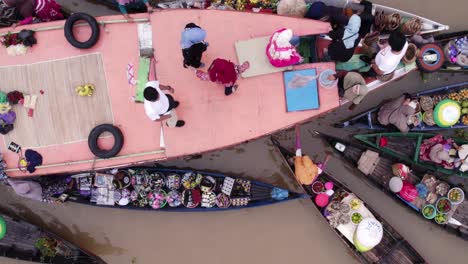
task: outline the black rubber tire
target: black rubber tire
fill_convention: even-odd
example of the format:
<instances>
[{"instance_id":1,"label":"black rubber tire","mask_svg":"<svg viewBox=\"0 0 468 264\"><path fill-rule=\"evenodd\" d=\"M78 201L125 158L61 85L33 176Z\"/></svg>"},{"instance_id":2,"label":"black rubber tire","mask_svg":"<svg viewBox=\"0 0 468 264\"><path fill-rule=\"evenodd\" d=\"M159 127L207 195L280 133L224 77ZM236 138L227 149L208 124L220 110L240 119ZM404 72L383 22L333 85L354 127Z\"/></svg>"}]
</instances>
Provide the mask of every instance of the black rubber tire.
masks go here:
<instances>
[{"instance_id":1,"label":"black rubber tire","mask_svg":"<svg viewBox=\"0 0 468 264\"><path fill-rule=\"evenodd\" d=\"M124 138L122 133L120 129L110 124L103 124L97 126L91 130L88 139L88 145L92 153L96 156L100 158L110 158L116 156L121 150L123 146L124 142ZM97 142L100 135L105 132L111 133L114 138L114 146L109 150L103 150L99 148Z\"/></svg>"},{"instance_id":2,"label":"black rubber tire","mask_svg":"<svg viewBox=\"0 0 468 264\"><path fill-rule=\"evenodd\" d=\"M417 65L420 70L424 72L429 73L437 71L444 65L445 61L445 57L443 49L438 45L436 44L430 43L432 44L426 44L421 47L417 57L416 60ZM428 63L424 61L423 57L427 51L431 51L436 53L438 57L438 60L434 63Z\"/></svg>"},{"instance_id":3,"label":"black rubber tire","mask_svg":"<svg viewBox=\"0 0 468 264\"><path fill-rule=\"evenodd\" d=\"M74 13L67 19L65 24L64 29L65 36L68 42L74 47L81 49L88 49L92 47L96 44L99 39L100 35L100 28L98 23L96 19L92 16L88 14L84 13ZM76 22L81 20L86 21L90 25L92 32L91 36L87 41L83 42L78 41L73 34L73 27Z\"/></svg>"}]
</instances>

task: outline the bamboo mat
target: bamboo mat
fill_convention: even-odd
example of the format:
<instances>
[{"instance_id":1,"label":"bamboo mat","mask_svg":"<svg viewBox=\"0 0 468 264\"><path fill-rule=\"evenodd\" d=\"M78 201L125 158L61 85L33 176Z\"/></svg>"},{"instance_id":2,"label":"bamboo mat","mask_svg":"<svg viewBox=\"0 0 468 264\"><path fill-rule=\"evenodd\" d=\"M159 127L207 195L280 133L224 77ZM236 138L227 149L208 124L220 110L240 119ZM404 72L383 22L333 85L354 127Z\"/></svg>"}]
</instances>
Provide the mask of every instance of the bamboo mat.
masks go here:
<instances>
[{"instance_id":1,"label":"bamboo mat","mask_svg":"<svg viewBox=\"0 0 468 264\"><path fill-rule=\"evenodd\" d=\"M4 137L6 146L13 141L24 147L41 147L86 140L92 128L99 124L106 123L113 123L113 117L101 54L89 54L82 56L74 57L61 60L50 61L26 65L13 66L0 68L0 90L6 93L15 90L28 94L39 95L33 117L27 116L27 109L19 105L12 106L17 115L14 130ZM95 84L94 94L90 97L81 97L76 94L74 87L88 83ZM40 93L41 89L44 93Z\"/></svg>"}]
</instances>

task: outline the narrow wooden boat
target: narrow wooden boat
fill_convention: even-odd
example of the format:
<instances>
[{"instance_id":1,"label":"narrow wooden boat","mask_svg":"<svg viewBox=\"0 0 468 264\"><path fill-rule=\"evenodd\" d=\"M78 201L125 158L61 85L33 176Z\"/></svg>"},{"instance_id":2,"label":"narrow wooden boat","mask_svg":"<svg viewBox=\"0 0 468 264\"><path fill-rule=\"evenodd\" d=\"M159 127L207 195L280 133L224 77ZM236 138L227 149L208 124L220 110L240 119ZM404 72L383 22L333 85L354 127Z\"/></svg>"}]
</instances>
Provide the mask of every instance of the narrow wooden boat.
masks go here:
<instances>
[{"instance_id":1,"label":"narrow wooden boat","mask_svg":"<svg viewBox=\"0 0 468 264\"><path fill-rule=\"evenodd\" d=\"M283 72L279 72L238 80L239 89L233 96L224 96L222 85L200 81L192 70L183 68L183 60L180 48L180 34L187 23L194 22L206 30L209 47L202 57L208 66L216 57L225 58L237 63L236 42L267 36L286 25L299 35L315 35L328 32L331 26L324 22L265 14L212 10L180 9L133 15L138 23L126 23L120 15L97 18L102 26L99 41L89 49L73 48L64 36L65 21L37 24L17 28L18 31L24 28L33 29L38 42L25 56L8 56L4 48L0 49L0 63L1 89L5 92L18 90L26 94L37 95L37 104L32 117L27 117L30 110L19 105L12 106L16 114L15 128L0 142L0 150L7 165L6 172L12 177L86 171L96 169L123 167L155 160L163 160L220 149L262 136L310 119L338 107L339 103L336 87L318 87L320 108L315 110L295 112L286 112ZM177 115L187 123L184 127L171 129L159 122L153 122L145 114L143 104L134 103L135 89L131 76L137 76L140 57L138 32L143 33L142 45L152 44L156 61L156 75L161 84L172 86L175 90L174 98L180 102ZM118 155L110 158L96 158L90 150L88 143L90 131L99 124L110 124L122 131L118 144L124 144ZM37 150L43 157L42 165L37 167L34 173L25 173L18 168L19 154L6 149L10 142L20 145L23 151L28 149ZM316 69L317 73L329 69L334 69L334 63L301 64L293 69ZM81 97L76 94L75 88L90 83L96 85L93 96ZM72 30L78 40L87 40L91 33L90 26L77 26ZM112 149L115 144L110 136L99 139L102 149ZM0 35L7 33L7 29L1 29ZM95 28L93 37L99 36Z\"/></svg>"},{"instance_id":2,"label":"narrow wooden boat","mask_svg":"<svg viewBox=\"0 0 468 264\"><path fill-rule=\"evenodd\" d=\"M311 189L314 183L319 182L323 184L331 181L334 185L333 189L335 194L342 194L346 195L345 199L352 196L356 200L361 202L361 206L365 207L367 211L381 223L383 230L383 237L381 242L371 250L366 252L361 252L357 250L352 240L347 233L343 231L348 224L340 224L336 227L330 226L339 238L347 245L354 256L362 263L390 263L394 264L413 263L427 263L422 257L397 231L376 212L366 204L357 196L340 182L329 174L323 171L315 180L313 184L311 185L303 185L304 190L311 196L311 200L327 222L331 224L325 215L328 215L328 209L324 209L316 205L314 201L317 194ZM273 138L273 141L277 147L277 151L290 166L292 175L294 175L294 163L292 160L295 156L293 152L282 146Z\"/></svg>"},{"instance_id":3,"label":"narrow wooden boat","mask_svg":"<svg viewBox=\"0 0 468 264\"><path fill-rule=\"evenodd\" d=\"M104 207L122 209L158 211L195 212L233 210L256 207L273 204L306 197L308 196L283 189L264 183L253 180L227 176L223 174L197 171L154 167L133 167L116 170L107 170L100 172L93 172L62 176L48 176L31 178L30 180L39 182L43 188L59 183L68 186L63 193L55 195L50 199Z\"/></svg>"},{"instance_id":4,"label":"narrow wooden boat","mask_svg":"<svg viewBox=\"0 0 468 264\"><path fill-rule=\"evenodd\" d=\"M445 63L439 71L446 72L468 72L468 67L464 67L459 65L455 63L450 60L450 48L459 40L468 37L468 32L466 29L465 31L455 32L451 33L439 34L435 36L436 43L442 47L444 51L445 59ZM454 55L456 56L456 50Z\"/></svg>"},{"instance_id":5,"label":"narrow wooden boat","mask_svg":"<svg viewBox=\"0 0 468 264\"><path fill-rule=\"evenodd\" d=\"M424 144L424 141L434 137L437 134L421 133L417 133L415 132L406 134L397 132L389 132L387 133L364 134L354 135L355 138L382 152L393 156L405 162L414 164L430 170L450 175L456 175L462 177L468 177L468 172L462 172L455 168L454 169L448 168L430 161L421 160L420 155L421 146ZM454 142L460 146L464 144L468 144L468 141L454 138Z\"/></svg>"},{"instance_id":6,"label":"narrow wooden boat","mask_svg":"<svg viewBox=\"0 0 468 264\"><path fill-rule=\"evenodd\" d=\"M349 127L373 130L397 130L391 126L383 126L378 122L377 117L378 112L382 104L376 107L352 117L346 121L335 124L335 126L340 128ZM468 89L468 82L463 82L461 83L455 84L441 87L417 93L412 95L412 97L418 98L418 102L421 96L429 96L432 98L435 96L442 98L447 98L450 93L457 93L464 89ZM411 131L431 131L436 130L455 129L464 128L468 127L468 124L464 124L461 119L458 123L450 127L443 128L436 125L429 125L423 122L419 125L412 128L411 127Z\"/></svg>"},{"instance_id":7,"label":"narrow wooden boat","mask_svg":"<svg viewBox=\"0 0 468 264\"><path fill-rule=\"evenodd\" d=\"M0 256L12 259L28 261L35 263L52 263L75 264L105 264L105 262L98 257L91 254L55 235L47 231L43 230L39 227L30 223L1 214L0 217Z\"/></svg>"},{"instance_id":8,"label":"narrow wooden boat","mask_svg":"<svg viewBox=\"0 0 468 264\"><path fill-rule=\"evenodd\" d=\"M389 182L393 174L392 166L396 163L399 163L399 159L373 148L370 148L365 145L340 139L327 134L321 133L313 131L320 136L338 153L349 163L358 168L358 163L362 156L366 151L370 151L379 153L377 162L373 163L373 170L368 174L361 171L363 177L385 193L396 200L397 202L401 202L422 216L422 210L427 203L423 201L418 197L414 202L408 202L404 200L389 189ZM449 215L448 223L436 225L443 228L448 232L455 234L468 241L468 202L466 198L462 203L453 206ZM426 172L423 168L413 167L408 176L407 181L414 185L420 184L423 179L431 176L430 172ZM451 188L456 187L451 184ZM437 223L433 221L435 225Z\"/></svg>"}]
</instances>

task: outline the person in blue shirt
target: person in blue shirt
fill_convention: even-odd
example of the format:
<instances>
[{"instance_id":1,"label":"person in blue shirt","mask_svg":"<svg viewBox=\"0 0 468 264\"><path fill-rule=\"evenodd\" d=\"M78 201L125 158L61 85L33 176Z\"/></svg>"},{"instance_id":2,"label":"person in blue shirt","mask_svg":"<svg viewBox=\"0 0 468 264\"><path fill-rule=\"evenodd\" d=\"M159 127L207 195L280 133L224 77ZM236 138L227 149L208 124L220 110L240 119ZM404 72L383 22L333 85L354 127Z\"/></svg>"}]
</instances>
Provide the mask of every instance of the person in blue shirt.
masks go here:
<instances>
[{"instance_id":1,"label":"person in blue shirt","mask_svg":"<svg viewBox=\"0 0 468 264\"><path fill-rule=\"evenodd\" d=\"M184 58L183 65L185 68L190 67L197 68L204 67L204 65L201 61L203 52L207 50L208 44L205 40L206 36L206 31L201 28L193 23L188 23L185 27L181 35L181 43L180 41L183 56Z\"/></svg>"},{"instance_id":2,"label":"person in blue shirt","mask_svg":"<svg viewBox=\"0 0 468 264\"><path fill-rule=\"evenodd\" d=\"M127 8L141 9L145 9L150 13L154 12L152 7L149 3L149 0L117 0L118 6L120 11L126 19L132 19L128 13Z\"/></svg>"}]
</instances>

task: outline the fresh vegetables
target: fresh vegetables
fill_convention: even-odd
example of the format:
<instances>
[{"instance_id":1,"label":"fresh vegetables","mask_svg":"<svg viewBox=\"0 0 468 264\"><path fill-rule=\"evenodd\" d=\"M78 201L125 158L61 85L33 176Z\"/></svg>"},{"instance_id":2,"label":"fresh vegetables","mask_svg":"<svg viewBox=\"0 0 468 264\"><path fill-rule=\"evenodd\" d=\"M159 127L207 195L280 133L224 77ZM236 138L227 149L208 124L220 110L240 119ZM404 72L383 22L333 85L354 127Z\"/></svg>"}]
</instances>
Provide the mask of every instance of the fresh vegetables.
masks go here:
<instances>
[{"instance_id":1,"label":"fresh vegetables","mask_svg":"<svg viewBox=\"0 0 468 264\"><path fill-rule=\"evenodd\" d=\"M430 205L425 205L422 211L423 216L427 219L432 219L434 218L436 214L436 210L434 206Z\"/></svg>"},{"instance_id":2,"label":"fresh vegetables","mask_svg":"<svg viewBox=\"0 0 468 264\"><path fill-rule=\"evenodd\" d=\"M448 213L451 209L452 208L451 203L447 198L443 197L438 200L436 204L436 208L439 213L444 213L444 214Z\"/></svg>"},{"instance_id":3,"label":"fresh vegetables","mask_svg":"<svg viewBox=\"0 0 468 264\"><path fill-rule=\"evenodd\" d=\"M353 199L350 201L350 205L351 209L356 210L361 206L362 202L358 199Z\"/></svg>"},{"instance_id":4,"label":"fresh vegetables","mask_svg":"<svg viewBox=\"0 0 468 264\"><path fill-rule=\"evenodd\" d=\"M357 212L356 212L352 214L351 217L351 221L355 224L359 224L362 220L363 218L361 214Z\"/></svg>"},{"instance_id":5,"label":"fresh vegetables","mask_svg":"<svg viewBox=\"0 0 468 264\"><path fill-rule=\"evenodd\" d=\"M317 194L321 193L325 191L325 188L323 183L319 181L317 181L313 183L311 189L312 187L312 191L316 194Z\"/></svg>"},{"instance_id":6,"label":"fresh vegetables","mask_svg":"<svg viewBox=\"0 0 468 264\"><path fill-rule=\"evenodd\" d=\"M435 222L439 224L445 224L448 220L446 215L441 213L437 213L435 217Z\"/></svg>"},{"instance_id":7,"label":"fresh vegetables","mask_svg":"<svg viewBox=\"0 0 468 264\"><path fill-rule=\"evenodd\" d=\"M461 203L464 199L464 195L463 190L462 190L459 188L452 188L448 193L448 198L451 202L456 204Z\"/></svg>"}]
</instances>

